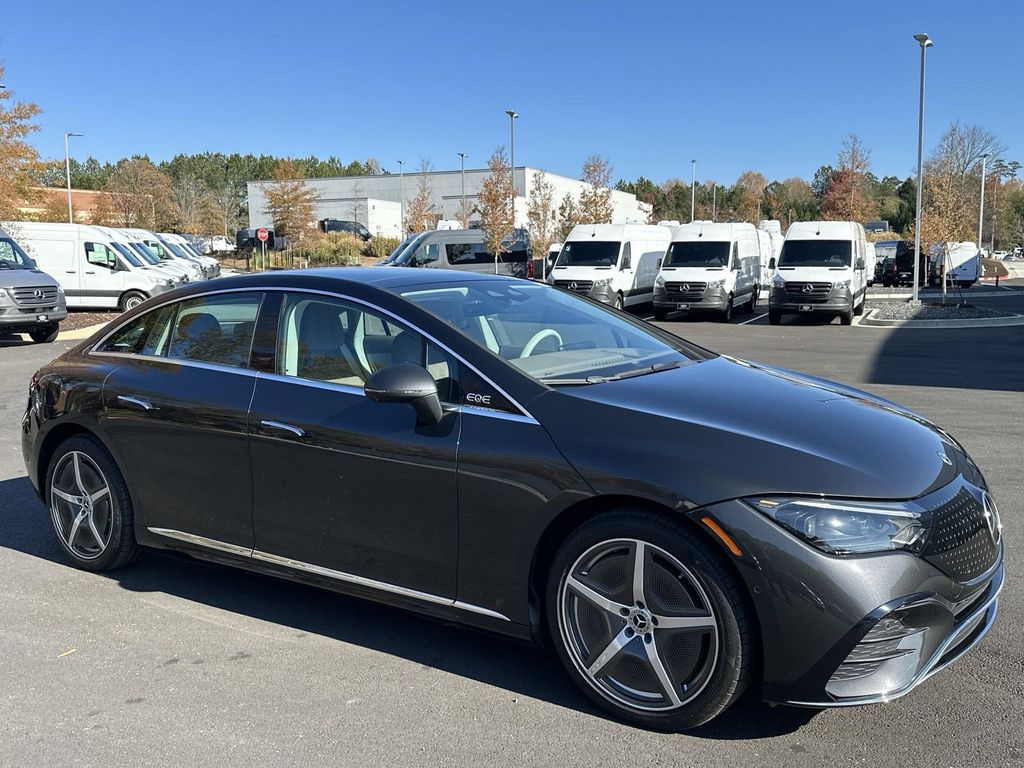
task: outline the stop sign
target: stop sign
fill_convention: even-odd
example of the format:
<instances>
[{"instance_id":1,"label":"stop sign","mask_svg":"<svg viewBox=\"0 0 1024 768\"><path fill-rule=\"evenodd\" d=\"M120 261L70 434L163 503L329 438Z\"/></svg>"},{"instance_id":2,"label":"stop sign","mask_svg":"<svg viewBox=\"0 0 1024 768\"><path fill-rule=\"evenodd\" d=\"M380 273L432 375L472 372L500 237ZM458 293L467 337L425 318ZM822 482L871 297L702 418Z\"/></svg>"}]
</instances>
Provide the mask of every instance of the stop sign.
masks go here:
<instances>
[{"instance_id":1,"label":"stop sign","mask_svg":"<svg viewBox=\"0 0 1024 768\"><path fill-rule=\"evenodd\" d=\"M259 228L257 231L257 238L262 242L267 242L269 235L267 228Z\"/></svg>"}]
</instances>

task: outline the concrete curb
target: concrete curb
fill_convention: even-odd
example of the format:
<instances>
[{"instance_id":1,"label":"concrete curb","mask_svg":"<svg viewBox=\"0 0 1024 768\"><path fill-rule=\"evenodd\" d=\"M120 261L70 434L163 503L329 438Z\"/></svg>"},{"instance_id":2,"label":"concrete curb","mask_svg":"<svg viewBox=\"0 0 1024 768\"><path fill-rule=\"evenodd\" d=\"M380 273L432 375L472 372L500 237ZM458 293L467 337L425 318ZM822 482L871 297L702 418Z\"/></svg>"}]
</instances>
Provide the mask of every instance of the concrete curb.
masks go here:
<instances>
[{"instance_id":1,"label":"concrete curb","mask_svg":"<svg viewBox=\"0 0 1024 768\"><path fill-rule=\"evenodd\" d=\"M932 319L928 320L890 320L874 319L872 316L876 310L872 309L867 312L858 325L880 327L893 327L961 329L984 327L996 327L1019 326L1024 325L1024 315L1013 315L1008 317L947 320Z\"/></svg>"}]
</instances>

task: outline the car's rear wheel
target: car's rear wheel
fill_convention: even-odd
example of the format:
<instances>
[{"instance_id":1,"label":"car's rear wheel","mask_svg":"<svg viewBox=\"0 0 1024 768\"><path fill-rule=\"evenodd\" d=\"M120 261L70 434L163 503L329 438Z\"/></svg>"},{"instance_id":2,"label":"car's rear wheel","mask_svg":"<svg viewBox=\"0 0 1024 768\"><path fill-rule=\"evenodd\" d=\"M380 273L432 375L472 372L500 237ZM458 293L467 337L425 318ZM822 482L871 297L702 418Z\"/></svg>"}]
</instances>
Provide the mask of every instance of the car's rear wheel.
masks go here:
<instances>
[{"instance_id":1,"label":"car's rear wheel","mask_svg":"<svg viewBox=\"0 0 1024 768\"><path fill-rule=\"evenodd\" d=\"M588 522L569 537L557 553L550 574L547 593L547 613L550 632L565 668L589 697L616 717L645 727L673 731L689 729L709 721L731 704L746 687L752 665L754 641L746 600L739 583L715 548L705 539L682 526L645 511L625 510L605 514Z\"/></svg>"},{"instance_id":2,"label":"car's rear wheel","mask_svg":"<svg viewBox=\"0 0 1024 768\"><path fill-rule=\"evenodd\" d=\"M87 570L102 571L120 567L135 558L139 551L134 535L132 505L124 478L107 450L93 437L77 435L66 440L58 446L48 466L46 482L46 494L53 530L63 551L76 566Z\"/></svg>"}]
</instances>

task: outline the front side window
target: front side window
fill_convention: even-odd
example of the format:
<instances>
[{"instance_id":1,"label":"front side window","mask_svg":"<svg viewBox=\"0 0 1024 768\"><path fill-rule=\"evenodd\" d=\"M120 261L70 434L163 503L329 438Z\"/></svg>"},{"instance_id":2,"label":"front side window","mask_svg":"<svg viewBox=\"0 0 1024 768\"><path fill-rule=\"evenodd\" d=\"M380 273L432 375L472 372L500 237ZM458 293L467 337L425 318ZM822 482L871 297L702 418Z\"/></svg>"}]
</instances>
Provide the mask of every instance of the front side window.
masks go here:
<instances>
[{"instance_id":1,"label":"front side window","mask_svg":"<svg viewBox=\"0 0 1024 768\"><path fill-rule=\"evenodd\" d=\"M177 312L170 339L167 358L189 360L244 368L248 363L261 297L261 293L233 293L207 296L186 300L177 304Z\"/></svg>"},{"instance_id":2,"label":"front side window","mask_svg":"<svg viewBox=\"0 0 1024 768\"><path fill-rule=\"evenodd\" d=\"M165 354L170 334L170 327L176 311L176 305L165 305L136 318L115 332L96 349L102 352L114 352L128 354L159 356Z\"/></svg>"},{"instance_id":3,"label":"front side window","mask_svg":"<svg viewBox=\"0 0 1024 768\"><path fill-rule=\"evenodd\" d=\"M102 266L111 269L115 269L117 264L117 258L114 250L103 243L95 243L89 242L85 244L85 249L88 263L94 265Z\"/></svg>"},{"instance_id":4,"label":"front side window","mask_svg":"<svg viewBox=\"0 0 1024 768\"><path fill-rule=\"evenodd\" d=\"M36 265L32 259L10 238L0 237L0 269L34 269Z\"/></svg>"},{"instance_id":5,"label":"front side window","mask_svg":"<svg viewBox=\"0 0 1024 768\"><path fill-rule=\"evenodd\" d=\"M555 264L556 267L580 266L585 267L612 267L617 264L621 244L617 241L597 241L596 240L567 242L563 245Z\"/></svg>"},{"instance_id":6,"label":"front side window","mask_svg":"<svg viewBox=\"0 0 1024 768\"><path fill-rule=\"evenodd\" d=\"M435 262L439 259L441 245L438 243L426 243L417 248L412 258L412 266L423 266Z\"/></svg>"},{"instance_id":7,"label":"front side window","mask_svg":"<svg viewBox=\"0 0 1024 768\"><path fill-rule=\"evenodd\" d=\"M389 365L400 363L413 363L425 367L437 382L440 399L446 402L456 402L457 390L456 364L445 352L426 340L422 335L360 305L331 297L306 294L288 294L282 311L276 373L297 378L361 388L371 374Z\"/></svg>"},{"instance_id":8,"label":"front side window","mask_svg":"<svg viewBox=\"0 0 1024 768\"><path fill-rule=\"evenodd\" d=\"M711 354L666 335L651 331L641 322L622 317L575 296L544 285L519 281L446 282L442 287L404 289L401 295L448 323L478 344L538 381L553 385L593 384L680 366Z\"/></svg>"},{"instance_id":9,"label":"front side window","mask_svg":"<svg viewBox=\"0 0 1024 768\"><path fill-rule=\"evenodd\" d=\"M788 240L784 242L778 263L779 267L815 267L838 268L849 267L851 263L852 245L850 240Z\"/></svg>"}]
</instances>

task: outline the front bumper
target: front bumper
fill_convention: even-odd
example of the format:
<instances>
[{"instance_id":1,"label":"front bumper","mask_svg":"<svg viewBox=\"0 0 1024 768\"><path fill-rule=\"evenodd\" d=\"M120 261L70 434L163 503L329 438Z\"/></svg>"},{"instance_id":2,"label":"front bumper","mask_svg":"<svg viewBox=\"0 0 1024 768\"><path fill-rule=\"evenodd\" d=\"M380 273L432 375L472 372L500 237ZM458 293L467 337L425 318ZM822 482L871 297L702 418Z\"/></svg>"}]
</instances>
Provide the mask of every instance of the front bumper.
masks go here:
<instances>
[{"instance_id":1,"label":"front bumper","mask_svg":"<svg viewBox=\"0 0 1024 768\"><path fill-rule=\"evenodd\" d=\"M853 294L848 290L842 293L831 292L825 300L809 299L803 301L799 298L789 293L784 289L773 286L769 295L769 311L785 314L825 314L836 315L850 312L853 306Z\"/></svg>"},{"instance_id":2,"label":"front bumper","mask_svg":"<svg viewBox=\"0 0 1024 768\"><path fill-rule=\"evenodd\" d=\"M6 333L13 333L26 332L58 323L67 317L66 305L62 302L55 307L40 307L0 306L0 330Z\"/></svg>"},{"instance_id":3,"label":"front bumper","mask_svg":"<svg viewBox=\"0 0 1024 768\"><path fill-rule=\"evenodd\" d=\"M706 288L698 295L689 293L676 295L669 294L664 286L655 285L653 304L655 309L671 311L679 310L700 311L723 311L728 305L728 293L723 286L715 288Z\"/></svg>"},{"instance_id":4,"label":"front bumper","mask_svg":"<svg viewBox=\"0 0 1024 768\"><path fill-rule=\"evenodd\" d=\"M764 675L762 695L766 701L806 707L850 706L888 701L906 694L973 648L994 623L1004 576L1002 545L996 548L994 562L980 577L960 583L923 557L902 551L851 557L830 556L812 547L737 500L707 507L700 513L712 517L734 539L742 554L733 560L755 607L762 642ZM901 630L881 642L875 633L891 625Z\"/></svg>"}]
</instances>

